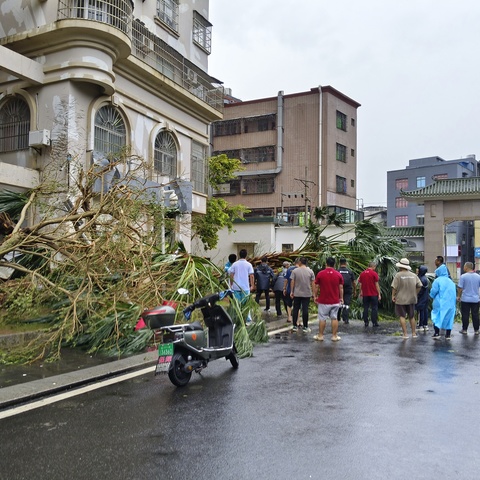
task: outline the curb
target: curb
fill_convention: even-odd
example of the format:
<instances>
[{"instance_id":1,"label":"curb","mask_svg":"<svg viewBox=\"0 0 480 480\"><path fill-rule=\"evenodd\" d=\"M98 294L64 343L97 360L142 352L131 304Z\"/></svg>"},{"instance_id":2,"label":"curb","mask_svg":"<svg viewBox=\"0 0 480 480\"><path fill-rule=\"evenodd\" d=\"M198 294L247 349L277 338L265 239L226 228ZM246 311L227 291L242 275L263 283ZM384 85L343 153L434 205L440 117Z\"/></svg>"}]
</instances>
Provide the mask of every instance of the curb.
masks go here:
<instances>
[{"instance_id":1,"label":"curb","mask_svg":"<svg viewBox=\"0 0 480 480\"><path fill-rule=\"evenodd\" d=\"M110 377L117 376L146 367L155 365L157 358L157 351L155 350L134 356L100 365L45 378L6 387L0 389L0 411L17 405L22 404L64 391L81 387ZM274 320L266 323L269 336L282 332L290 330L291 326L285 321L279 320Z\"/></svg>"},{"instance_id":2,"label":"curb","mask_svg":"<svg viewBox=\"0 0 480 480\"><path fill-rule=\"evenodd\" d=\"M101 365L41 379L0 389L0 410L41 398L59 392L80 387L109 377L121 375L125 373L139 369L143 367L155 364L157 357L157 352L153 351Z\"/></svg>"}]
</instances>

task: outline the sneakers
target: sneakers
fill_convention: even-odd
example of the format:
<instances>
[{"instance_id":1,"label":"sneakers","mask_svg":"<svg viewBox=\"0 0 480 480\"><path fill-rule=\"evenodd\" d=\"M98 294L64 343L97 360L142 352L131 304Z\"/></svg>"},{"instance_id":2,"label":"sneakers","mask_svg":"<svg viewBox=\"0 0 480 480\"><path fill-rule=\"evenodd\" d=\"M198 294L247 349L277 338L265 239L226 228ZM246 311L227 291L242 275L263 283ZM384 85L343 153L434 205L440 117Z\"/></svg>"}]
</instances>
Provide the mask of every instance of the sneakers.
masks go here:
<instances>
[{"instance_id":1,"label":"sneakers","mask_svg":"<svg viewBox=\"0 0 480 480\"><path fill-rule=\"evenodd\" d=\"M467 330L462 329L462 330L459 331L460 334L467 335Z\"/></svg>"},{"instance_id":2,"label":"sneakers","mask_svg":"<svg viewBox=\"0 0 480 480\"><path fill-rule=\"evenodd\" d=\"M431 337L435 340L440 340L441 338L439 334L437 333L436 333Z\"/></svg>"},{"instance_id":3,"label":"sneakers","mask_svg":"<svg viewBox=\"0 0 480 480\"><path fill-rule=\"evenodd\" d=\"M313 340L319 341L323 341L324 339L324 337L319 335L315 335L313 338L315 339Z\"/></svg>"},{"instance_id":4,"label":"sneakers","mask_svg":"<svg viewBox=\"0 0 480 480\"><path fill-rule=\"evenodd\" d=\"M292 331L295 332L297 331L297 327L295 324L292 328Z\"/></svg>"},{"instance_id":5,"label":"sneakers","mask_svg":"<svg viewBox=\"0 0 480 480\"><path fill-rule=\"evenodd\" d=\"M303 327L303 332L307 333L311 332L311 328L307 327Z\"/></svg>"},{"instance_id":6,"label":"sneakers","mask_svg":"<svg viewBox=\"0 0 480 480\"><path fill-rule=\"evenodd\" d=\"M445 336L445 340L451 340L451 337L449 336Z\"/></svg>"},{"instance_id":7,"label":"sneakers","mask_svg":"<svg viewBox=\"0 0 480 480\"><path fill-rule=\"evenodd\" d=\"M424 326L423 329L424 333L428 332L429 330L428 326Z\"/></svg>"},{"instance_id":8,"label":"sneakers","mask_svg":"<svg viewBox=\"0 0 480 480\"><path fill-rule=\"evenodd\" d=\"M477 329L474 333L474 335L479 335L480 333L479 329L478 331Z\"/></svg>"}]
</instances>

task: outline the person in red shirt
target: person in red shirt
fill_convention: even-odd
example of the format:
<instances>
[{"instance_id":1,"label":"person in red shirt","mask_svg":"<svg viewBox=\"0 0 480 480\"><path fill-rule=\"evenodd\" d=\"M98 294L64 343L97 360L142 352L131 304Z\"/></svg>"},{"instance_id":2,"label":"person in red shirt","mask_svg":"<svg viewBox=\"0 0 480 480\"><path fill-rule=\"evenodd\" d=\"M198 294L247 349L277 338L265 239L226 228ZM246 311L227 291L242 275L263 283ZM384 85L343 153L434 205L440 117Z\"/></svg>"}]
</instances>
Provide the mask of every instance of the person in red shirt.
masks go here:
<instances>
[{"instance_id":1,"label":"person in red shirt","mask_svg":"<svg viewBox=\"0 0 480 480\"><path fill-rule=\"evenodd\" d=\"M344 280L342 275L338 271L334 269L335 263L335 259L331 257L326 259L326 268L318 273L315 279L314 286L314 294L315 300L318 305L319 334L314 336L314 340L323 341L327 318L330 318L332 327L332 341L339 341L338 330L338 321L337 316L339 308L343 303L343 288Z\"/></svg>"},{"instance_id":2,"label":"person in red shirt","mask_svg":"<svg viewBox=\"0 0 480 480\"><path fill-rule=\"evenodd\" d=\"M378 327L378 306L381 296L379 282L379 277L376 271L376 262L370 262L368 268L359 275L358 282L360 285L360 298L363 298L363 320L366 328L369 324L369 307L371 310L371 319L373 327Z\"/></svg>"}]
</instances>

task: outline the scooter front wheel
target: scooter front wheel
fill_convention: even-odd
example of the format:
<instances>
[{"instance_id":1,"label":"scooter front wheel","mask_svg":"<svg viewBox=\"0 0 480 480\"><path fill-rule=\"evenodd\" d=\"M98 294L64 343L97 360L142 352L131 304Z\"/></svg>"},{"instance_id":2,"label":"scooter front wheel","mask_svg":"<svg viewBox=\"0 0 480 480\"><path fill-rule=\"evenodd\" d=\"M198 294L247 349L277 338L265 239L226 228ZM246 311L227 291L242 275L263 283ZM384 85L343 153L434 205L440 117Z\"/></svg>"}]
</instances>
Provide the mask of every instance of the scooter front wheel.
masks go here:
<instances>
[{"instance_id":1,"label":"scooter front wheel","mask_svg":"<svg viewBox=\"0 0 480 480\"><path fill-rule=\"evenodd\" d=\"M191 378L192 372L185 372L184 368L186 363L185 359L182 354L177 352L172 357L170 367L168 371L168 375L171 382L176 386L181 387L187 385Z\"/></svg>"}]
</instances>

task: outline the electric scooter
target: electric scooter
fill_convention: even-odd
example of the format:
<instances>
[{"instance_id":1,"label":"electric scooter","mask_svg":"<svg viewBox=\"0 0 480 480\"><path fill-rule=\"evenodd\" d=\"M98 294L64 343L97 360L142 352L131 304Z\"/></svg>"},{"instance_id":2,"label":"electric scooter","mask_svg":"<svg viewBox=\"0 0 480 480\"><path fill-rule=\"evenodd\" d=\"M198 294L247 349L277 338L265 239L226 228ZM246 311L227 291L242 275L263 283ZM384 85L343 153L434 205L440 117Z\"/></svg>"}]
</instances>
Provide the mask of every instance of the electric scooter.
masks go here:
<instances>
[{"instance_id":1,"label":"electric scooter","mask_svg":"<svg viewBox=\"0 0 480 480\"><path fill-rule=\"evenodd\" d=\"M206 329L197 321L189 323L174 325L175 311L173 305L164 305L143 313L142 318L146 325L160 333L162 337L158 352L159 353L155 375L167 374L171 382L178 387L186 386L191 378L192 372L199 373L208 366L209 361L224 358L229 361L234 369L238 368L239 360L234 341L235 324L222 305L217 305L218 301L234 295L230 289L217 293L211 294L198 300L184 309L183 313L186 320L190 320L193 310L200 308L202 313ZM178 293L186 293L184 289Z\"/></svg>"}]
</instances>

